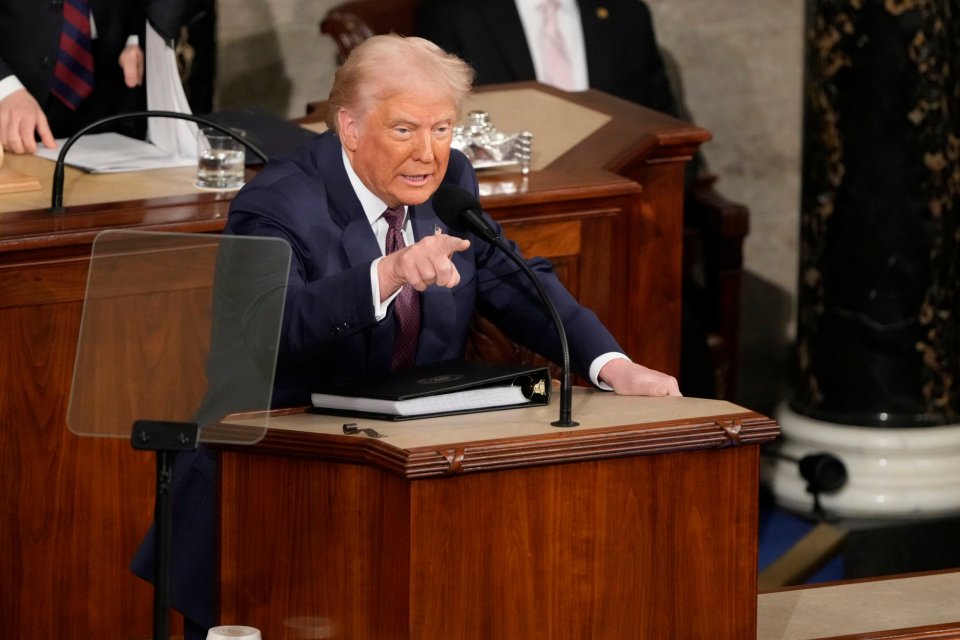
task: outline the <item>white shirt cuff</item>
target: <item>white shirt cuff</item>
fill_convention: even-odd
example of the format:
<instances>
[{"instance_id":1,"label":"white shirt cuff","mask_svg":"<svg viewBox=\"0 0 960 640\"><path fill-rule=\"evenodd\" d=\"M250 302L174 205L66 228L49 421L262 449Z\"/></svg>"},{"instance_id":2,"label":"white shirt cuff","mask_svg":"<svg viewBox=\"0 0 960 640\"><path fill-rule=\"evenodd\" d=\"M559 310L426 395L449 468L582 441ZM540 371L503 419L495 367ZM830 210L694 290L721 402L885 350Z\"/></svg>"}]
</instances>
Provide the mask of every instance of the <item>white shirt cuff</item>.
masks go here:
<instances>
[{"instance_id":1,"label":"white shirt cuff","mask_svg":"<svg viewBox=\"0 0 960 640\"><path fill-rule=\"evenodd\" d=\"M602 390L609 391L613 391L613 388L599 380L599 374L604 365L613 360L618 359L630 360L625 354L617 352L609 352L599 356L593 360L589 369L589 376L592 383Z\"/></svg>"},{"instance_id":2,"label":"white shirt cuff","mask_svg":"<svg viewBox=\"0 0 960 640\"><path fill-rule=\"evenodd\" d=\"M373 307L376 321L379 322L385 318L389 310L389 306L399 293L400 288L385 300L381 301L379 297L379 281L377 269L378 265L383 256L374 260L371 265L370 276Z\"/></svg>"},{"instance_id":3,"label":"white shirt cuff","mask_svg":"<svg viewBox=\"0 0 960 640\"><path fill-rule=\"evenodd\" d=\"M24 86L15 75L9 75L0 80L0 100L4 99L16 91L24 88Z\"/></svg>"}]
</instances>

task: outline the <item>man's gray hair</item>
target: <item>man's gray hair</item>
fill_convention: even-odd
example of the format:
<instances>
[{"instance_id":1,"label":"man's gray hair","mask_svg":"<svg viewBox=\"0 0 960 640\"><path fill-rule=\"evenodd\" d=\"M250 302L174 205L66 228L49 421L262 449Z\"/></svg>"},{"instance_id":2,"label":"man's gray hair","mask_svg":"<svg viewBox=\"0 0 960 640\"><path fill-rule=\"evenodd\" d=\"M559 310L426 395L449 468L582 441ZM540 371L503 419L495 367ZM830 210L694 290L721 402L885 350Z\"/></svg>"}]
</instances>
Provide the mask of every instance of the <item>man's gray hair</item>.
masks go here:
<instances>
[{"instance_id":1,"label":"man's gray hair","mask_svg":"<svg viewBox=\"0 0 960 640\"><path fill-rule=\"evenodd\" d=\"M338 114L341 109L348 109L362 116L376 102L411 87L437 90L448 96L459 112L463 101L472 91L475 73L471 67L457 56L447 53L430 41L416 37L407 37L392 34L372 36L354 49L341 67L337 70L329 97L326 124L330 129L338 132Z\"/></svg>"}]
</instances>

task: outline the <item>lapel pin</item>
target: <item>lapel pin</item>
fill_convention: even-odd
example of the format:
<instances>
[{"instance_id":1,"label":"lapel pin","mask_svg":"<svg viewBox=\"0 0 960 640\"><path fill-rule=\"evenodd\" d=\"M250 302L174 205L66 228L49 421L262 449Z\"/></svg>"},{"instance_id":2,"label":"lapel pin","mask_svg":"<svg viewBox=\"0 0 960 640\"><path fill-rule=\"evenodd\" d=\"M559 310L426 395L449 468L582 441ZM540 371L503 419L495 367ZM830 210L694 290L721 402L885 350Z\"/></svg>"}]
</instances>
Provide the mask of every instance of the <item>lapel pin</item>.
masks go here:
<instances>
[{"instance_id":1,"label":"lapel pin","mask_svg":"<svg viewBox=\"0 0 960 640\"><path fill-rule=\"evenodd\" d=\"M602 6L597 8L596 13L598 19L602 20L606 20L609 16L609 10L605 7Z\"/></svg>"}]
</instances>

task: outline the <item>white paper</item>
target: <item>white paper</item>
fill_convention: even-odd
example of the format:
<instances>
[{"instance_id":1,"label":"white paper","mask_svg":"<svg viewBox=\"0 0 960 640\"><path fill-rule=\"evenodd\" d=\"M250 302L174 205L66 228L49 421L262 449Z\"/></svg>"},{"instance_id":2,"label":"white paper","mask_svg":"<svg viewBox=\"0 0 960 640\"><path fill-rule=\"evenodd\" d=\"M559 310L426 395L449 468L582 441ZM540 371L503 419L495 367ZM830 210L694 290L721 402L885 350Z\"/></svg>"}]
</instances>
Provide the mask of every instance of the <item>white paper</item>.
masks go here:
<instances>
[{"instance_id":1,"label":"white paper","mask_svg":"<svg viewBox=\"0 0 960 640\"><path fill-rule=\"evenodd\" d=\"M521 387L506 385L479 388L396 401L376 398L347 396L317 393L311 394L311 400L314 407L320 408L359 411L402 416L409 416L456 411L464 411L521 404L529 401Z\"/></svg>"},{"instance_id":2,"label":"white paper","mask_svg":"<svg viewBox=\"0 0 960 640\"><path fill-rule=\"evenodd\" d=\"M163 151L151 143L112 132L83 135L71 146L65 158L65 164L92 173L112 173L184 166L196 166L197 161L195 156L188 158L174 156ZM58 139L56 149L40 148L35 155L54 161L59 157L60 149L67 139Z\"/></svg>"},{"instance_id":3,"label":"white paper","mask_svg":"<svg viewBox=\"0 0 960 640\"><path fill-rule=\"evenodd\" d=\"M175 50L155 31L148 21L146 31L146 77L147 109L154 111L159 110L190 114L191 110L183 88L177 65ZM147 138L157 147L172 156L180 157L197 162L197 124L191 121L171 118L149 118L148 123L148 131Z\"/></svg>"}]
</instances>

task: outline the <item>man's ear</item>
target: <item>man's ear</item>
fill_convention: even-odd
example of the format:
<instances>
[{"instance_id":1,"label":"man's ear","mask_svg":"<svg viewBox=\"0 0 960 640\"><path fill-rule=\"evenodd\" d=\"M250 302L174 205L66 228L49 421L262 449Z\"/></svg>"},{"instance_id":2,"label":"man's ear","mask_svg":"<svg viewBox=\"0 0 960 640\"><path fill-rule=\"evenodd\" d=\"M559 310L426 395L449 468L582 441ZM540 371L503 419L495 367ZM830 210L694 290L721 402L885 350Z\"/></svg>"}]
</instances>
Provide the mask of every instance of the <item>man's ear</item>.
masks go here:
<instances>
[{"instance_id":1,"label":"man's ear","mask_svg":"<svg viewBox=\"0 0 960 640\"><path fill-rule=\"evenodd\" d=\"M359 128L360 124L358 118L351 112L342 107L337 114L339 136L344 147L351 152L357 150L359 135Z\"/></svg>"}]
</instances>

